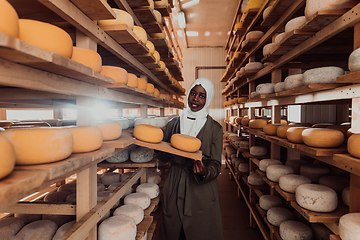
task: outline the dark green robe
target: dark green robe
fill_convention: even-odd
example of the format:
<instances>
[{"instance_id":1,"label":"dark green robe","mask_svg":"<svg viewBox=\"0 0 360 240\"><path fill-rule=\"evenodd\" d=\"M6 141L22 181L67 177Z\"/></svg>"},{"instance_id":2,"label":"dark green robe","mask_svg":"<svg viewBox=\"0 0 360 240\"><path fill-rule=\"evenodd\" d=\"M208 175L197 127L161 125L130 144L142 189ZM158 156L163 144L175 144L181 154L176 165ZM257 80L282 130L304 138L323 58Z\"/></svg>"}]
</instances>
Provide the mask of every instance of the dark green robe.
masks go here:
<instances>
[{"instance_id":1,"label":"dark green robe","mask_svg":"<svg viewBox=\"0 0 360 240\"><path fill-rule=\"evenodd\" d=\"M160 240L178 240L182 226L187 240L224 240L223 234L221 210L217 178L221 170L221 158L223 138L223 131L221 125L209 116L205 124L196 137L202 141L201 150L203 154L203 162L206 167L205 177L194 174L193 169L193 163L191 159L162 152L157 152L158 159L164 162L172 161L166 180L161 199L163 208L162 213L160 231ZM166 127L163 140L170 143L171 134L180 133L180 117L175 117L170 121Z\"/></svg>"}]
</instances>

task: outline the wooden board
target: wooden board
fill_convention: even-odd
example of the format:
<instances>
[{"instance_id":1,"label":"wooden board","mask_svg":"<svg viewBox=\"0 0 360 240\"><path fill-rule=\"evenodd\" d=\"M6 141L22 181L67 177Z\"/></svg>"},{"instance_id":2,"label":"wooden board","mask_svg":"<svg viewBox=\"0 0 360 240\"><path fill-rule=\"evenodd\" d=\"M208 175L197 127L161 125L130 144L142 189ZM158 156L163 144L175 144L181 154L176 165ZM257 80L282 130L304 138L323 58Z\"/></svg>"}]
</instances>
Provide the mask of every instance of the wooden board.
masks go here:
<instances>
[{"instance_id":1,"label":"wooden board","mask_svg":"<svg viewBox=\"0 0 360 240\"><path fill-rule=\"evenodd\" d=\"M134 168L147 167L147 168L156 166L156 161L158 161L154 158L152 161L145 163L135 163L129 160L125 161L127 162L119 163L109 163L105 161L102 162L98 164L98 167L107 168L115 168L119 169L130 168Z\"/></svg>"},{"instance_id":2,"label":"wooden board","mask_svg":"<svg viewBox=\"0 0 360 240\"><path fill-rule=\"evenodd\" d=\"M132 1L127 1L129 5L131 8L135 8L145 6L149 6L149 4L148 0L130 0Z\"/></svg>"},{"instance_id":3,"label":"wooden board","mask_svg":"<svg viewBox=\"0 0 360 240\"><path fill-rule=\"evenodd\" d=\"M310 84L296 88L288 90L283 91L275 94L277 95L275 96L282 97L289 96L293 96L307 93L321 91L335 88L345 86L342 84L339 83L335 84Z\"/></svg>"},{"instance_id":4,"label":"wooden board","mask_svg":"<svg viewBox=\"0 0 360 240\"><path fill-rule=\"evenodd\" d=\"M152 203L150 203L150 206L148 208L144 209L144 216L150 216L150 215L155 208L156 206L156 204Z\"/></svg>"},{"instance_id":5,"label":"wooden board","mask_svg":"<svg viewBox=\"0 0 360 240\"><path fill-rule=\"evenodd\" d=\"M181 156L192 159L198 160L202 160L202 153L200 150L194 153L187 152L179 150L171 146L171 144L167 142L154 143L150 143L138 140L136 140L135 144L141 146L169 153L176 155Z\"/></svg>"},{"instance_id":6,"label":"wooden board","mask_svg":"<svg viewBox=\"0 0 360 240\"><path fill-rule=\"evenodd\" d=\"M347 153L347 146L344 144L339 147L335 148L316 148L307 146L304 144L297 144L296 147L296 149L315 156L333 156L334 154L338 154Z\"/></svg>"},{"instance_id":7,"label":"wooden board","mask_svg":"<svg viewBox=\"0 0 360 240\"><path fill-rule=\"evenodd\" d=\"M144 236L150 227L153 221L153 217L151 216L144 216L144 219L138 224L137 225L137 233L135 239L137 240L141 240Z\"/></svg>"},{"instance_id":8,"label":"wooden board","mask_svg":"<svg viewBox=\"0 0 360 240\"><path fill-rule=\"evenodd\" d=\"M262 21L261 26L268 27L270 27L274 25L279 19L288 9L295 1L296 0L277 0L273 2L272 8L267 18ZM305 5L305 0L304 3Z\"/></svg>"},{"instance_id":9,"label":"wooden board","mask_svg":"<svg viewBox=\"0 0 360 240\"><path fill-rule=\"evenodd\" d=\"M157 22L152 22L148 23L144 23L142 24L144 29L146 30L146 32L151 34L152 33L161 33L162 31L162 26Z\"/></svg>"},{"instance_id":10,"label":"wooden board","mask_svg":"<svg viewBox=\"0 0 360 240\"><path fill-rule=\"evenodd\" d=\"M267 185L270 185L268 186L272 189L276 189L274 188L279 184L276 182L274 182L270 180L265 176L264 175L263 179Z\"/></svg>"},{"instance_id":11,"label":"wooden board","mask_svg":"<svg viewBox=\"0 0 360 240\"><path fill-rule=\"evenodd\" d=\"M147 23L156 22L156 18L151 8L149 7L143 6L145 7L141 7L133 9L132 9L134 13L138 19L141 23L142 24Z\"/></svg>"},{"instance_id":12,"label":"wooden board","mask_svg":"<svg viewBox=\"0 0 360 240\"><path fill-rule=\"evenodd\" d=\"M90 1L86 0L71 0L72 3L76 6L86 15L93 20L98 20L115 19L116 17L115 13L114 12L106 1L102 0L94 0Z\"/></svg>"},{"instance_id":13,"label":"wooden board","mask_svg":"<svg viewBox=\"0 0 360 240\"><path fill-rule=\"evenodd\" d=\"M283 40L279 43L279 45L284 46L296 46L300 44L316 33L312 31L305 31L297 29L294 29L290 34L289 32Z\"/></svg>"},{"instance_id":14,"label":"wooden board","mask_svg":"<svg viewBox=\"0 0 360 240\"><path fill-rule=\"evenodd\" d=\"M267 211L263 210L258 203L257 205L256 203L256 208L259 213L262 217L266 217L267 215Z\"/></svg>"},{"instance_id":15,"label":"wooden board","mask_svg":"<svg viewBox=\"0 0 360 240\"><path fill-rule=\"evenodd\" d=\"M245 14L245 18L240 21L243 22L242 27L243 28L247 28L253 20L254 18L257 14L259 10L260 9L251 9L246 12L242 14Z\"/></svg>"},{"instance_id":16,"label":"wooden board","mask_svg":"<svg viewBox=\"0 0 360 240\"><path fill-rule=\"evenodd\" d=\"M138 41L140 42L136 43L122 44L122 47L128 52L133 55L142 55L147 54L149 53L149 49L146 46L142 41Z\"/></svg>"},{"instance_id":17,"label":"wooden board","mask_svg":"<svg viewBox=\"0 0 360 240\"><path fill-rule=\"evenodd\" d=\"M148 63L152 63L156 62L156 60L154 56L152 55L154 54L148 53L140 55L134 55L135 58L140 62L145 64Z\"/></svg>"},{"instance_id":18,"label":"wooden board","mask_svg":"<svg viewBox=\"0 0 360 240\"><path fill-rule=\"evenodd\" d=\"M300 30L305 31L314 31L316 32L322 29L327 26L338 18L346 12L348 10L323 10L319 11L310 19L302 26L299 27Z\"/></svg>"},{"instance_id":19,"label":"wooden board","mask_svg":"<svg viewBox=\"0 0 360 240\"><path fill-rule=\"evenodd\" d=\"M351 72L345 75L344 75L337 77L337 78L336 82L339 83L360 83L360 71L355 71L357 72Z\"/></svg>"},{"instance_id":20,"label":"wooden board","mask_svg":"<svg viewBox=\"0 0 360 240\"><path fill-rule=\"evenodd\" d=\"M117 84L113 84L105 85L105 87L113 89L115 89L118 91L131 94L134 95L146 98L150 98L153 99L157 98L157 96L141 89L131 87L126 85L126 84L119 83ZM122 140L127 140L119 138L119 139L111 141L104 141L104 143L113 142L115 141L116 143L115 144L121 143ZM119 145L114 145L117 146Z\"/></svg>"},{"instance_id":21,"label":"wooden board","mask_svg":"<svg viewBox=\"0 0 360 240\"><path fill-rule=\"evenodd\" d=\"M100 25L99 27L101 28L118 43L121 44L139 43L140 40L139 39L133 31L125 24L120 24L118 25Z\"/></svg>"},{"instance_id":22,"label":"wooden board","mask_svg":"<svg viewBox=\"0 0 360 240\"><path fill-rule=\"evenodd\" d=\"M286 192L282 190L279 186L280 185L276 185L275 188L276 191L287 201L295 201L295 194Z\"/></svg>"},{"instance_id":23,"label":"wooden board","mask_svg":"<svg viewBox=\"0 0 360 240\"><path fill-rule=\"evenodd\" d=\"M173 11L171 10L170 6L166 7L167 6L155 6L155 10L157 10L161 13L162 17L169 17L171 12Z\"/></svg>"},{"instance_id":24,"label":"wooden board","mask_svg":"<svg viewBox=\"0 0 360 240\"><path fill-rule=\"evenodd\" d=\"M330 235L330 240L341 240L340 236L336 235Z\"/></svg>"},{"instance_id":25,"label":"wooden board","mask_svg":"<svg viewBox=\"0 0 360 240\"><path fill-rule=\"evenodd\" d=\"M127 132L123 132L119 139L109 141L105 141L103 142L103 146L108 147L118 148L122 149L125 148L130 145L134 144L136 139L132 136L132 134Z\"/></svg>"},{"instance_id":26,"label":"wooden board","mask_svg":"<svg viewBox=\"0 0 360 240\"><path fill-rule=\"evenodd\" d=\"M358 158L353 157L349 154L334 154L333 158L331 160L330 164L334 165L335 166L351 173L353 173L360 176L360 159Z\"/></svg>"}]
</instances>

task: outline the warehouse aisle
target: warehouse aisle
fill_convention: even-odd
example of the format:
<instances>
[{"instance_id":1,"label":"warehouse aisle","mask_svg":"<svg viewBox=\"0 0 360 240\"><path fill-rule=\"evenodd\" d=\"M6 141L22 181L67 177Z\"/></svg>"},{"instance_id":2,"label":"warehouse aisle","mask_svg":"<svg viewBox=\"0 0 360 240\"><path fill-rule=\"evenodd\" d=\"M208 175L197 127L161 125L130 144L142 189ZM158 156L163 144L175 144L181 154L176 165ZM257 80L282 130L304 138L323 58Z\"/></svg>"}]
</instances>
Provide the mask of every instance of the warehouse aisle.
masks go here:
<instances>
[{"instance_id":1,"label":"warehouse aisle","mask_svg":"<svg viewBox=\"0 0 360 240\"><path fill-rule=\"evenodd\" d=\"M246 204L242 198L237 199L237 186L234 180L230 180L230 173L229 169L225 169L225 164L223 164L221 172L218 178L219 189L222 209L222 215L223 225L225 240L235 240L239 239L244 240L262 240L263 237L259 229L253 229L249 227L249 210L246 205Z\"/></svg>"}]
</instances>

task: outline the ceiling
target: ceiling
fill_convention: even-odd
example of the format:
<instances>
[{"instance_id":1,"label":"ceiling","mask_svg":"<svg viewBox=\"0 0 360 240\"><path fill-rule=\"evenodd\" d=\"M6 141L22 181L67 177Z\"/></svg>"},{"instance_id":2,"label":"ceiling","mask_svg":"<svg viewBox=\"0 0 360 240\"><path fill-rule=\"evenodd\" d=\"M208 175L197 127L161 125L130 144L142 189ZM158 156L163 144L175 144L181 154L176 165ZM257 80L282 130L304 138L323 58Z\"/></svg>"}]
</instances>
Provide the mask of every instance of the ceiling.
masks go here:
<instances>
[{"instance_id":1,"label":"ceiling","mask_svg":"<svg viewBox=\"0 0 360 240\"><path fill-rule=\"evenodd\" d=\"M179 43L180 47L184 48L199 47L224 47L226 44L229 32L231 28L239 2L235 0L174 0L174 7L172 10L172 24ZM185 29L181 30L178 23L177 14L179 8L185 13L186 25Z\"/></svg>"}]
</instances>

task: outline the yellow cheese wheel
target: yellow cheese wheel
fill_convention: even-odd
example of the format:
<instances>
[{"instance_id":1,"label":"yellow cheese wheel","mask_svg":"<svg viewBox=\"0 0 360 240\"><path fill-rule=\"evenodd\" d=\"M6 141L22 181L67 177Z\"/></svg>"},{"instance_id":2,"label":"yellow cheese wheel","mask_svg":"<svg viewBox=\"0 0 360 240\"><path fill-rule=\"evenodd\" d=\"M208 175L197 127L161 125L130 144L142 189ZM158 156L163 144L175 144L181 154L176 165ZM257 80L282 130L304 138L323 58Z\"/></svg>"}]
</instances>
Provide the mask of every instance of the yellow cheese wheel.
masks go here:
<instances>
[{"instance_id":1,"label":"yellow cheese wheel","mask_svg":"<svg viewBox=\"0 0 360 240\"><path fill-rule=\"evenodd\" d=\"M183 151L190 152L195 152L199 150L201 146L201 142L200 139L184 134L173 134L171 137L170 142L173 147Z\"/></svg>"},{"instance_id":2,"label":"yellow cheese wheel","mask_svg":"<svg viewBox=\"0 0 360 240\"><path fill-rule=\"evenodd\" d=\"M287 125L282 125L278 127L277 130L277 136L281 138L287 138L287 130L292 127L296 127L295 126Z\"/></svg>"},{"instance_id":3,"label":"yellow cheese wheel","mask_svg":"<svg viewBox=\"0 0 360 240\"><path fill-rule=\"evenodd\" d=\"M165 63L163 61L159 61L159 64L161 69L165 69L166 67Z\"/></svg>"},{"instance_id":4,"label":"yellow cheese wheel","mask_svg":"<svg viewBox=\"0 0 360 240\"><path fill-rule=\"evenodd\" d=\"M90 49L79 47L73 47L73 53L71 59L84 65L88 67L92 68L93 71L101 73L102 61L101 56L95 51L94 51Z\"/></svg>"},{"instance_id":5,"label":"yellow cheese wheel","mask_svg":"<svg viewBox=\"0 0 360 240\"><path fill-rule=\"evenodd\" d=\"M10 36L17 38L19 37L19 24L18 19L19 21L18 15L14 8L5 0L0 0L0 32L2 32Z\"/></svg>"},{"instance_id":6,"label":"yellow cheese wheel","mask_svg":"<svg viewBox=\"0 0 360 240\"><path fill-rule=\"evenodd\" d=\"M133 134L136 139L147 142L154 143L158 143L162 141L163 137L163 131L158 127L147 124L139 124L134 127Z\"/></svg>"},{"instance_id":7,"label":"yellow cheese wheel","mask_svg":"<svg viewBox=\"0 0 360 240\"><path fill-rule=\"evenodd\" d=\"M0 179L4 178L12 172L15 166L15 154L14 149L10 141L8 140L0 134ZM1 7L1 3L0 5Z\"/></svg>"},{"instance_id":8,"label":"yellow cheese wheel","mask_svg":"<svg viewBox=\"0 0 360 240\"><path fill-rule=\"evenodd\" d=\"M159 96L160 96L160 92L156 87L154 90L154 95Z\"/></svg>"},{"instance_id":9,"label":"yellow cheese wheel","mask_svg":"<svg viewBox=\"0 0 360 240\"><path fill-rule=\"evenodd\" d=\"M162 20L162 16L160 12L156 10L153 11L153 12L158 23L161 24Z\"/></svg>"},{"instance_id":10,"label":"yellow cheese wheel","mask_svg":"<svg viewBox=\"0 0 360 240\"><path fill-rule=\"evenodd\" d=\"M128 74L126 70L120 67L110 66L103 66L101 67L101 71L100 73L106 76L113 78L115 81L115 83L127 84L128 82Z\"/></svg>"},{"instance_id":11,"label":"yellow cheese wheel","mask_svg":"<svg viewBox=\"0 0 360 240\"><path fill-rule=\"evenodd\" d=\"M160 61L160 56L159 52L155 50L153 54L156 61Z\"/></svg>"},{"instance_id":12,"label":"yellow cheese wheel","mask_svg":"<svg viewBox=\"0 0 360 240\"><path fill-rule=\"evenodd\" d=\"M154 93L155 89L153 84L149 83L147 83L146 92L153 93Z\"/></svg>"},{"instance_id":13,"label":"yellow cheese wheel","mask_svg":"<svg viewBox=\"0 0 360 240\"><path fill-rule=\"evenodd\" d=\"M295 143L304 143L302 137L302 133L305 129L309 129L306 127L292 127L287 130L287 137L288 141Z\"/></svg>"},{"instance_id":14,"label":"yellow cheese wheel","mask_svg":"<svg viewBox=\"0 0 360 240\"><path fill-rule=\"evenodd\" d=\"M265 134L275 136L277 135L277 129L280 125L281 127L281 124L267 124L263 126L263 130Z\"/></svg>"},{"instance_id":15,"label":"yellow cheese wheel","mask_svg":"<svg viewBox=\"0 0 360 240\"><path fill-rule=\"evenodd\" d=\"M360 158L360 134L358 133L354 133L348 138L347 147L349 154L357 158Z\"/></svg>"},{"instance_id":16,"label":"yellow cheese wheel","mask_svg":"<svg viewBox=\"0 0 360 240\"><path fill-rule=\"evenodd\" d=\"M349 139L348 138L351 134L349 136L348 130L349 130L351 126L349 125L341 125L343 126L337 125L330 125L324 128L335 129L341 131L344 135L345 139Z\"/></svg>"},{"instance_id":17,"label":"yellow cheese wheel","mask_svg":"<svg viewBox=\"0 0 360 240\"><path fill-rule=\"evenodd\" d=\"M90 127L92 126L84 127L70 127L68 128L72 134L73 136L73 153L77 153L88 152L93 151L99 149L102 145L103 142L102 133L100 129L96 127Z\"/></svg>"},{"instance_id":18,"label":"yellow cheese wheel","mask_svg":"<svg viewBox=\"0 0 360 240\"><path fill-rule=\"evenodd\" d=\"M248 124L249 126L249 121L250 121L249 117L246 116L242 118L241 121L241 125L247 126Z\"/></svg>"},{"instance_id":19,"label":"yellow cheese wheel","mask_svg":"<svg viewBox=\"0 0 360 240\"><path fill-rule=\"evenodd\" d=\"M98 23L99 26L105 25L110 26L108 25L113 25L126 24L132 31L134 28L134 21L131 15L125 11L118 9L113 8L112 10L114 11L116 15L116 19L104 20L99 20Z\"/></svg>"},{"instance_id":20,"label":"yellow cheese wheel","mask_svg":"<svg viewBox=\"0 0 360 240\"><path fill-rule=\"evenodd\" d=\"M251 119L249 122L249 126L250 128L261 129L267 124L267 120L261 119Z\"/></svg>"},{"instance_id":21,"label":"yellow cheese wheel","mask_svg":"<svg viewBox=\"0 0 360 240\"><path fill-rule=\"evenodd\" d=\"M164 7L164 6L168 7L168 0L161 0L157 1L154 1L155 8L156 7Z\"/></svg>"},{"instance_id":22,"label":"yellow cheese wheel","mask_svg":"<svg viewBox=\"0 0 360 240\"><path fill-rule=\"evenodd\" d=\"M135 34L139 39L141 41L145 44L147 43L147 35L146 31L142 28L138 26L134 26L133 32L135 33Z\"/></svg>"},{"instance_id":23,"label":"yellow cheese wheel","mask_svg":"<svg viewBox=\"0 0 360 240\"><path fill-rule=\"evenodd\" d=\"M66 57L71 58L73 51L73 42L70 36L67 32L60 28L56 26L46 23L34 20L26 19L19 19L19 39L23 41L50 52L54 52Z\"/></svg>"},{"instance_id":24,"label":"yellow cheese wheel","mask_svg":"<svg viewBox=\"0 0 360 240\"><path fill-rule=\"evenodd\" d=\"M161 93L159 96L159 98L160 98L165 100L166 99L166 95Z\"/></svg>"},{"instance_id":25,"label":"yellow cheese wheel","mask_svg":"<svg viewBox=\"0 0 360 240\"><path fill-rule=\"evenodd\" d=\"M148 4L149 2L150 9L154 10L154 1L152 0L148 0Z\"/></svg>"},{"instance_id":26,"label":"yellow cheese wheel","mask_svg":"<svg viewBox=\"0 0 360 240\"><path fill-rule=\"evenodd\" d=\"M314 124L308 123L298 123L290 122L288 125L299 127L310 127Z\"/></svg>"},{"instance_id":27,"label":"yellow cheese wheel","mask_svg":"<svg viewBox=\"0 0 360 240\"><path fill-rule=\"evenodd\" d=\"M65 128L48 128L46 127L42 128L19 128L9 129L3 132L2 131L2 136L8 139L13 145L16 157L16 165L25 165L49 163L65 159L66 158L71 155L73 148L73 137L70 131Z\"/></svg>"},{"instance_id":28,"label":"yellow cheese wheel","mask_svg":"<svg viewBox=\"0 0 360 240\"><path fill-rule=\"evenodd\" d=\"M236 30L241 28L243 24L242 22L239 22L235 24L234 27L234 31L236 31Z\"/></svg>"},{"instance_id":29,"label":"yellow cheese wheel","mask_svg":"<svg viewBox=\"0 0 360 240\"><path fill-rule=\"evenodd\" d=\"M135 74L129 73L128 74L128 81L127 85L131 87L136 88L138 87L138 78Z\"/></svg>"},{"instance_id":30,"label":"yellow cheese wheel","mask_svg":"<svg viewBox=\"0 0 360 240\"><path fill-rule=\"evenodd\" d=\"M105 122L101 123L97 123L97 127L101 130L103 139L104 141L108 140L112 140L117 139L121 136L122 132L122 127L120 123L116 122Z\"/></svg>"},{"instance_id":31,"label":"yellow cheese wheel","mask_svg":"<svg viewBox=\"0 0 360 240\"><path fill-rule=\"evenodd\" d=\"M246 3L245 12L251 9L257 9L261 8L261 7L265 0L249 0L247 4Z\"/></svg>"},{"instance_id":32,"label":"yellow cheese wheel","mask_svg":"<svg viewBox=\"0 0 360 240\"><path fill-rule=\"evenodd\" d=\"M138 78L138 84L137 88L145 91L147 86L147 80L142 78Z\"/></svg>"},{"instance_id":33,"label":"yellow cheese wheel","mask_svg":"<svg viewBox=\"0 0 360 240\"><path fill-rule=\"evenodd\" d=\"M305 144L312 147L321 147L328 148L337 147L341 145L344 141L344 136L342 132L338 130L325 128L308 128L302 132L302 137Z\"/></svg>"},{"instance_id":34,"label":"yellow cheese wheel","mask_svg":"<svg viewBox=\"0 0 360 240\"><path fill-rule=\"evenodd\" d=\"M155 38L166 39L166 35L165 32L160 32L162 33L152 33L150 34L151 38Z\"/></svg>"},{"instance_id":35,"label":"yellow cheese wheel","mask_svg":"<svg viewBox=\"0 0 360 240\"><path fill-rule=\"evenodd\" d=\"M147 49L148 48L150 53L153 54L155 50L154 44L150 41L147 41L146 44Z\"/></svg>"}]
</instances>

